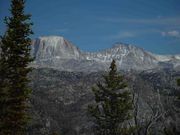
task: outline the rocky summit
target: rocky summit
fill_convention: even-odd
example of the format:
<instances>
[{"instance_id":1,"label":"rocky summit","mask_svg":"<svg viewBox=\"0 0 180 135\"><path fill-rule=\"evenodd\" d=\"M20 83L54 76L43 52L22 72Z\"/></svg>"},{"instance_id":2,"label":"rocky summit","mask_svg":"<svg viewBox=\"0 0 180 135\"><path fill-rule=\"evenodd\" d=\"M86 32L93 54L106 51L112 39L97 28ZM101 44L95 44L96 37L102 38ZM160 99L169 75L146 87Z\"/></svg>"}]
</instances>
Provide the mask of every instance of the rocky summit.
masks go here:
<instances>
[{"instance_id":1,"label":"rocky summit","mask_svg":"<svg viewBox=\"0 0 180 135\"><path fill-rule=\"evenodd\" d=\"M86 52L82 51L70 42L63 37L57 36L50 36L46 37L42 37L35 39L32 43L32 56L35 57L35 61L32 65L36 67L54 68L59 70L66 71L89 71L93 72L96 71L102 71L107 70L110 63L114 58L117 63L119 69L126 70L136 70L140 71L157 68L176 68L180 66L180 55L159 55L148 52L141 48L131 45L121 43L117 43L111 48L107 49L97 52Z\"/></svg>"},{"instance_id":2,"label":"rocky summit","mask_svg":"<svg viewBox=\"0 0 180 135\"><path fill-rule=\"evenodd\" d=\"M48 37L41 37L34 40L32 44L32 54L35 58L36 56L36 60L44 60L55 59L80 59L81 55L80 53L81 53L79 49L72 44L67 40L62 37L54 36L50 36Z\"/></svg>"}]
</instances>

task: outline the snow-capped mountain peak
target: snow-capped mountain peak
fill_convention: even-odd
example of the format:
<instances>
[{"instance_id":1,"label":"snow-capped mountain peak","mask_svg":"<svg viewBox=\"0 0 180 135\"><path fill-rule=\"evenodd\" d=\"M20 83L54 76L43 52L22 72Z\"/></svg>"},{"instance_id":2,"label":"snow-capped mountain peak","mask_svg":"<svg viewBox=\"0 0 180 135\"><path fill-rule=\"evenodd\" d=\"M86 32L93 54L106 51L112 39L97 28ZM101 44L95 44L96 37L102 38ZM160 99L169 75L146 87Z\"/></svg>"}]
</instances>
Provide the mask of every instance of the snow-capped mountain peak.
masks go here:
<instances>
[{"instance_id":1,"label":"snow-capped mountain peak","mask_svg":"<svg viewBox=\"0 0 180 135\"><path fill-rule=\"evenodd\" d=\"M104 70L108 68L111 61L114 59L116 60L118 68L126 70L144 70L156 68L163 65L174 66L174 67L180 65L180 55L158 55L148 52L141 48L132 45L120 43L117 43L110 48L97 52L84 52L80 50L70 42L63 37L55 36L50 36L46 37L41 37L34 40L32 46L32 55L36 57L36 62L34 63L42 65L45 67L50 67L57 68L63 70L68 70L73 71L75 70L82 71L86 70L91 71Z\"/></svg>"}]
</instances>

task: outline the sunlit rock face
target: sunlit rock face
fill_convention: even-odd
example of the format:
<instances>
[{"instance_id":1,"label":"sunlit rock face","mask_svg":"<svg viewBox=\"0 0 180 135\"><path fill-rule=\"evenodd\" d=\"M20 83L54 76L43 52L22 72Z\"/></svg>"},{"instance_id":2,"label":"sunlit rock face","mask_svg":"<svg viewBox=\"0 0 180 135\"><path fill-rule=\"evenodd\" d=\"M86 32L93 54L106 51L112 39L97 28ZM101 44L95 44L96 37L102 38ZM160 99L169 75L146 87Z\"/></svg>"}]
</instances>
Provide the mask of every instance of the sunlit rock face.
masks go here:
<instances>
[{"instance_id":1,"label":"sunlit rock face","mask_svg":"<svg viewBox=\"0 0 180 135\"><path fill-rule=\"evenodd\" d=\"M35 58L36 56L36 60L40 60L57 59L79 59L80 57L80 52L78 48L73 45L68 41L62 37L54 36L51 36L47 37L43 37L37 38L37 39L33 41L32 49L32 53Z\"/></svg>"}]
</instances>

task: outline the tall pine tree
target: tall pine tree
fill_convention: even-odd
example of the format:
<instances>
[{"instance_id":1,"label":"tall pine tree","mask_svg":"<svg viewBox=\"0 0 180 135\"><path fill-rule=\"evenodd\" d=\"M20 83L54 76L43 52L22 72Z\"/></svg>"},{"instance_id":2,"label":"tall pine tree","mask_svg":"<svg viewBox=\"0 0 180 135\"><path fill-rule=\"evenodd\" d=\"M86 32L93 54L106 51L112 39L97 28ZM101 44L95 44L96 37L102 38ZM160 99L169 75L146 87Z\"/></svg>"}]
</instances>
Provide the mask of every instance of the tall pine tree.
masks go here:
<instances>
[{"instance_id":1,"label":"tall pine tree","mask_svg":"<svg viewBox=\"0 0 180 135\"><path fill-rule=\"evenodd\" d=\"M32 69L27 65L33 60L30 56L30 50L31 40L29 37L32 33L31 27L32 23L30 21L30 15L26 15L24 12L25 4L25 0L11 0L11 16L5 18L5 23L7 27L7 30L4 35L1 39L2 45L1 43L0 62L0 135L24 135L26 132L27 125L29 117L27 112L28 106L28 101L31 91L28 86L29 79L28 81L27 75Z\"/></svg>"},{"instance_id":2,"label":"tall pine tree","mask_svg":"<svg viewBox=\"0 0 180 135\"><path fill-rule=\"evenodd\" d=\"M130 92L124 89L127 87L127 86L123 76L119 75L117 71L117 66L116 68L115 60L113 60L110 67L110 71L109 71L108 75L103 76L104 80L104 83L97 83L97 87L95 87L92 89L95 96L95 102L92 106L91 104L88 109L90 114L94 119L96 135L121 135L128 134L129 131L127 127L123 126L123 123L131 118L130 116L130 112L132 108L132 102Z\"/></svg>"}]
</instances>

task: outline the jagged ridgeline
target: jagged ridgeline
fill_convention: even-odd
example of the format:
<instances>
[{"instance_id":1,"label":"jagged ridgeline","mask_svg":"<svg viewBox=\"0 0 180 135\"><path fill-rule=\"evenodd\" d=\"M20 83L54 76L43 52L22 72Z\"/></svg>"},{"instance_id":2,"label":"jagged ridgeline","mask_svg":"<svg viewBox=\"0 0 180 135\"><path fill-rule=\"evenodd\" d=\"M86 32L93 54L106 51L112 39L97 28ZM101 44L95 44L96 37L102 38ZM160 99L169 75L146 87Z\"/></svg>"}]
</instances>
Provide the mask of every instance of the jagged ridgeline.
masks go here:
<instances>
[{"instance_id":1,"label":"jagged ridgeline","mask_svg":"<svg viewBox=\"0 0 180 135\"><path fill-rule=\"evenodd\" d=\"M33 66L38 67L49 67L64 71L102 71L107 70L113 58L114 60L115 58L118 68L120 69L128 71L129 70L135 70L139 71L158 68L169 68L178 69L178 68L180 64L180 55L159 55L153 54L135 46L121 43L117 43L111 48L97 52L91 53L82 51L75 46L70 42L62 37L54 36L51 36L47 37L41 37L34 40L32 44L32 55L36 58L34 64L33 62Z\"/></svg>"}]
</instances>

